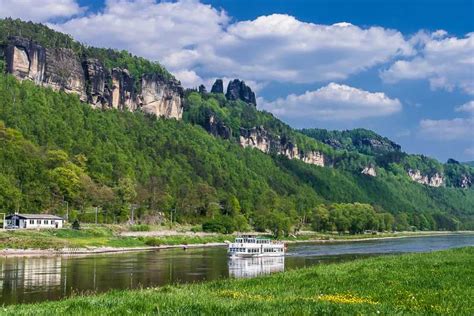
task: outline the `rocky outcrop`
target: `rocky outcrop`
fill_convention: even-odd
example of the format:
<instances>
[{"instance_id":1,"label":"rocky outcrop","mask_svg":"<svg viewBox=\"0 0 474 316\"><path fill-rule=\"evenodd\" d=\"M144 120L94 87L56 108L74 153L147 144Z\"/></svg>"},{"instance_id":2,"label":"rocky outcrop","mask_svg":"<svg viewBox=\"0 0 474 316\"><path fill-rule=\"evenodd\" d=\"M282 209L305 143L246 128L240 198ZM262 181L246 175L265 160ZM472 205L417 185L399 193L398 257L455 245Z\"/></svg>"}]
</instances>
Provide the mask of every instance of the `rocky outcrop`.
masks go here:
<instances>
[{"instance_id":1,"label":"rocky outcrop","mask_svg":"<svg viewBox=\"0 0 474 316\"><path fill-rule=\"evenodd\" d=\"M376 177L377 175L376 171L374 166L368 165L370 166L366 166L361 172L361 173L369 176Z\"/></svg>"},{"instance_id":2,"label":"rocky outcrop","mask_svg":"<svg viewBox=\"0 0 474 316\"><path fill-rule=\"evenodd\" d=\"M138 105L144 112L158 116L162 116L168 118L173 118L180 119L183 113L182 98L184 93L179 81L173 79L165 81L161 75L155 74L143 75L141 83L141 94L138 98L142 101Z\"/></svg>"},{"instance_id":3,"label":"rocky outcrop","mask_svg":"<svg viewBox=\"0 0 474 316\"><path fill-rule=\"evenodd\" d=\"M370 148L373 152L378 153L392 152L396 151L397 152L401 150L401 146L391 141L386 138L383 138L379 136L381 138L362 138L358 140L353 140L354 145L358 148L361 147L365 147L363 146Z\"/></svg>"},{"instance_id":4,"label":"rocky outcrop","mask_svg":"<svg viewBox=\"0 0 474 316\"><path fill-rule=\"evenodd\" d=\"M458 186L462 188L470 188L472 185L473 180L470 176L464 175L463 174L459 180Z\"/></svg>"},{"instance_id":5,"label":"rocky outcrop","mask_svg":"<svg viewBox=\"0 0 474 316\"><path fill-rule=\"evenodd\" d=\"M235 80L230 81L227 88L226 97L229 100L241 100L249 104L256 106L256 99L255 94L251 89L251 88L246 85L244 81L241 81L237 79L233 79Z\"/></svg>"},{"instance_id":6,"label":"rocky outcrop","mask_svg":"<svg viewBox=\"0 0 474 316\"><path fill-rule=\"evenodd\" d=\"M4 48L4 54L6 62L6 71L19 78L31 80L38 84L43 82L46 62L46 50L41 46L31 41L21 38L14 37L10 38L10 44Z\"/></svg>"},{"instance_id":7,"label":"rocky outcrop","mask_svg":"<svg viewBox=\"0 0 474 316\"><path fill-rule=\"evenodd\" d=\"M326 166L327 164L326 159L322 153L315 151L304 152L298 149L297 145L286 139L279 136L274 136L267 132L262 126L249 129L241 128L240 133L239 142L242 147L247 148L245 147L255 148L265 153L271 153L285 156L291 159L296 159L301 160L306 163L321 166Z\"/></svg>"},{"instance_id":8,"label":"rocky outcrop","mask_svg":"<svg viewBox=\"0 0 474 316\"><path fill-rule=\"evenodd\" d=\"M158 117L174 118L178 119L182 118L183 109L182 100L184 93L179 81L172 79L166 79L159 73L146 74L137 79L131 76L127 69L116 68L109 70L98 59L88 58L81 59L75 52L69 49L61 48L55 49L45 48L27 39L15 37L9 39L8 44L3 48L8 72L21 80L32 80L37 84L68 93L77 94L82 101L89 103L96 108L105 109L112 108L133 111L140 110Z\"/></svg>"},{"instance_id":9,"label":"rocky outcrop","mask_svg":"<svg viewBox=\"0 0 474 316\"><path fill-rule=\"evenodd\" d=\"M206 114L206 122L204 126L204 127L208 132L214 136L219 137L221 137L225 139L230 139L232 135L231 129L222 122L214 113L210 112Z\"/></svg>"},{"instance_id":10,"label":"rocky outcrop","mask_svg":"<svg viewBox=\"0 0 474 316\"><path fill-rule=\"evenodd\" d=\"M99 60L90 58L92 59L86 59L83 63L83 68L85 72L85 79L89 84L86 91L87 97L87 102L93 106L97 108L104 108L112 104L112 97L110 88L108 86L107 80L110 76L109 72L102 64Z\"/></svg>"},{"instance_id":11,"label":"rocky outcrop","mask_svg":"<svg viewBox=\"0 0 474 316\"><path fill-rule=\"evenodd\" d=\"M310 152L303 154L303 155L301 159L304 162L310 164L321 166L323 167L328 165L328 164L325 157L322 153L315 151L310 151Z\"/></svg>"},{"instance_id":12,"label":"rocky outcrop","mask_svg":"<svg viewBox=\"0 0 474 316\"><path fill-rule=\"evenodd\" d=\"M223 82L222 79L216 79L216 80L212 86L211 91L211 93L219 93L223 94L224 92Z\"/></svg>"},{"instance_id":13,"label":"rocky outcrop","mask_svg":"<svg viewBox=\"0 0 474 316\"><path fill-rule=\"evenodd\" d=\"M61 90L67 93L77 94L82 101L87 101L85 76L81 61L78 57L72 50L60 48L58 49L46 49L46 61L44 66L45 70L42 84L48 87L50 87L57 91Z\"/></svg>"},{"instance_id":14,"label":"rocky outcrop","mask_svg":"<svg viewBox=\"0 0 474 316\"><path fill-rule=\"evenodd\" d=\"M434 187L439 187L443 185L444 183L444 177L440 174L435 172L432 176L424 175L418 170L409 169L408 172L409 177L414 181L423 184Z\"/></svg>"}]
</instances>

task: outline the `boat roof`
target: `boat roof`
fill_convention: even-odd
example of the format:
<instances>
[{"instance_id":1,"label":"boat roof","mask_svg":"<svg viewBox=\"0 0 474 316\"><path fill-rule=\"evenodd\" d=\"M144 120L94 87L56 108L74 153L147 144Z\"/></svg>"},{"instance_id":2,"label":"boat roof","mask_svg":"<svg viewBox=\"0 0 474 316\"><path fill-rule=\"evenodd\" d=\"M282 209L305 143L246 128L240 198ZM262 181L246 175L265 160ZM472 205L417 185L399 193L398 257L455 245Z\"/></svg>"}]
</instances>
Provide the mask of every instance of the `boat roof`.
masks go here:
<instances>
[{"instance_id":1,"label":"boat roof","mask_svg":"<svg viewBox=\"0 0 474 316\"><path fill-rule=\"evenodd\" d=\"M238 238L248 238L246 239L250 238L264 240L270 240L272 239L256 235L242 235L240 236L235 237Z\"/></svg>"},{"instance_id":2,"label":"boat roof","mask_svg":"<svg viewBox=\"0 0 474 316\"><path fill-rule=\"evenodd\" d=\"M49 214L11 214L6 216L6 219L10 219L15 216L25 219L44 219L59 220L63 220L63 218L55 215Z\"/></svg>"}]
</instances>

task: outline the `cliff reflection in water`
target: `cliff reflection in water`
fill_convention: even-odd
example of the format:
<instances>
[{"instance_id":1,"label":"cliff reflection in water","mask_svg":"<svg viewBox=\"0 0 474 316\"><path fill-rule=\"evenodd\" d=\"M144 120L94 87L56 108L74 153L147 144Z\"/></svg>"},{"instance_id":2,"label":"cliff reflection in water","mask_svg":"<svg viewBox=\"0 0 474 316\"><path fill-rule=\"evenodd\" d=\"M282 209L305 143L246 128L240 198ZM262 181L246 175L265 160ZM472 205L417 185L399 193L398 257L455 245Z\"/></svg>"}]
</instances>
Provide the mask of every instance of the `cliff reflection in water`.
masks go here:
<instances>
[{"instance_id":1,"label":"cliff reflection in water","mask_svg":"<svg viewBox=\"0 0 474 316\"><path fill-rule=\"evenodd\" d=\"M237 278L247 278L254 277L267 274L284 271L285 262L285 258L283 257L266 257L244 258L229 258L228 265L229 272L229 276Z\"/></svg>"}]
</instances>

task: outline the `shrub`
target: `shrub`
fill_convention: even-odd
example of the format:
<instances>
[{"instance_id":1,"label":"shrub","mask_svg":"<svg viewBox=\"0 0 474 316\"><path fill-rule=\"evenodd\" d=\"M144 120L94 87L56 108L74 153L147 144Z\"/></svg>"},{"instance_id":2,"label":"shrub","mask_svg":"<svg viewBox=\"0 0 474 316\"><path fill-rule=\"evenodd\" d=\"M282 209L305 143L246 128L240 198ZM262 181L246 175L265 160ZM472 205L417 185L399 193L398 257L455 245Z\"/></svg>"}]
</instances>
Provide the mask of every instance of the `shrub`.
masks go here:
<instances>
[{"instance_id":1,"label":"shrub","mask_svg":"<svg viewBox=\"0 0 474 316\"><path fill-rule=\"evenodd\" d=\"M80 224L78 220L79 219L75 219L71 226L72 229L76 230L80 230Z\"/></svg>"},{"instance_id":2,"label":"shrub","mask_svg":"<svg viewBox=\"0 0 474 316\"><path fill-rule=\"evenodd\" d=\"M139 231L150 231L150 227L148 225L140 224L138 225L133 225L129 227L130 231L138 232Z\"/></svg>"},{"instance_id":3,"label":"shrub","mask_svg":"<svg viewBox=\"0 0 474 316\"><path fill-rule=\"evenodd\" d=\"M230 234L235 231L235 223L233 219L227 216L223 216L218 218L207 221L202 224L202 230L205 232L213 232L217 233Z\"/></svg>"}]
</instances>

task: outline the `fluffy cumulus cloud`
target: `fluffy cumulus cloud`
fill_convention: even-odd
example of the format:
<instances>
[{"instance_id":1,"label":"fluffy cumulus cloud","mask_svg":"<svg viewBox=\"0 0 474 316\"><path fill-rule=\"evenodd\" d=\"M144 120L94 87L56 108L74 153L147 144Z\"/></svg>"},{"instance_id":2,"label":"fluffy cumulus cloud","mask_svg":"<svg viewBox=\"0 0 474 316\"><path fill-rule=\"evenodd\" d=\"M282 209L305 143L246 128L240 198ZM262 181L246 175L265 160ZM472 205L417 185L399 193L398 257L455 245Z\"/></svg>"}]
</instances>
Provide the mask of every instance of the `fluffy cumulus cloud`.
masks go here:
<instances>
[{"instance_id":1,"label":"fluffy cumulus cloud","mask_svg":"<svg viewBox=\"0 0 474 316\"><path fill-rule=\"evenodd\" d=\"M385 116L395 113L401 110L402 106L398 99L391 99L383 93L378 92L374 93L335 83L331 83L315 91L308 91L301 95L290 95L283 99L278 99L272 102L263 102L262 106L267 110L287 119L310 118L314 120L329 120L333 121L346 120L357 120L367 118Z\"/></svg>"},{"instance_id":2,"label":"fluffy cumulus cloud","mask_svg":"<svg viewBox=\"0 0 474 316\"><path fill-rule=\"evenodd\" d=\"M36 22L44 22L56 18L66 18L83 12L83 10L75 0L0 0L0 16L4 17L21 18L25 20L30 20Z\"/></svg>"},{"instance_id":3,"label":"fluffy cumulus cloud","mask_svg":"<svg viewBox=\"0 0 474 316\"><path fill-rule=\"evenodd\" d=\"M153 0L107 0L103 11L72 19L64 23L50 25L58 30L72 35L81 42L100 47L108 47L126 49L138 55L162 62L177 71L192 71L199 76L198 72L190 65L195 65L201 57L196 50L197 47L211 40L216 40L220 35L223 27L229 19L226 14L211 7L192 0L184 0L176 2L157 2ZM179 64L179 68L174 66ZM191 73L187 73L188 78Z\"/></svg>"},{"instance_id":4,"label":"fluffy cumulus cloud","mask_svg":"<svg viewBox=\"0 0 474 316\"><path fill-rule=\"evenodd\" d=\"M453 119L433 120L429 119L421 120L420 125L420 132L423 137L431 139L444 140L448 141L455 140L468 140L473 138L474 132L474 118L455 118Z\"/></svg>"},{"instance_id":5,"label":"fluffy cumulus cloud","mask_svg":"<svg viewBox=\"0 0 474 316\"><path fill-rule=\"evenodd\" d=\"M474 94L474 33L468 33L464 38L448 37L446 31L437 31L429 35L422 32L413 37L411 42L420 51L414 58L407 60L400 60L396 62L389 68L381 73L381 77L387 82L395 83L401 80L412 79L428 79L432 89L444 89L448 91L459 89L469 94Z\"/></svg>"},{"instance_id":6,"label":"fluffy cumulus cloud","mask_svg":"<svg viewBox=\"0 0 474 316\"><path fill-rule=\"evenodd\" d=\"M127 49L134 53L160 62L177 75L183 75L182 81L194 84L196 78L213 78L218 76L243 78L248 81L261 82L273 81L306 83L344 79L351 75L372 67L392 60L396 57L413 54L412 45L406 41L400 32L380 27L363 28L347 23L339 23L331 25L321 25L303 22L289 15L277 14L259 17L254 20L233 22L226 12L195 0L183 0L175 2L157 2L153 0L107 0L103 11L74 18L59 24L51 24L54 28L72 35L82 42L97 46Z\"/></svg>"},{"instance_id":7,"label":"fluffy cumulus cloud","mask_svg":"<svg viewBox=\"0 0 474 316\"><path fill-rule=\"evenodd\" d=\"M472 113L470 114L474 115L474 100L472 100L459 106L454 109L458 112L463 112Z\"/></svg>"}]
</instances>

